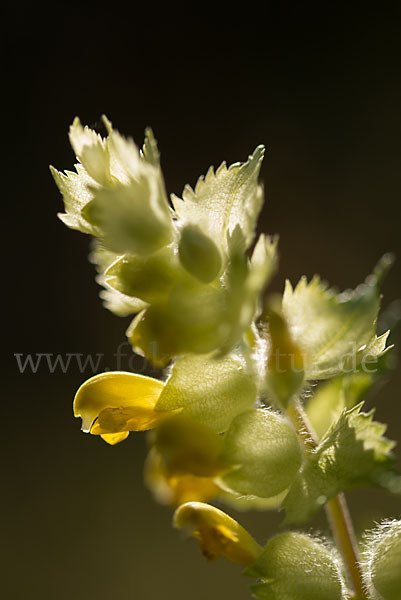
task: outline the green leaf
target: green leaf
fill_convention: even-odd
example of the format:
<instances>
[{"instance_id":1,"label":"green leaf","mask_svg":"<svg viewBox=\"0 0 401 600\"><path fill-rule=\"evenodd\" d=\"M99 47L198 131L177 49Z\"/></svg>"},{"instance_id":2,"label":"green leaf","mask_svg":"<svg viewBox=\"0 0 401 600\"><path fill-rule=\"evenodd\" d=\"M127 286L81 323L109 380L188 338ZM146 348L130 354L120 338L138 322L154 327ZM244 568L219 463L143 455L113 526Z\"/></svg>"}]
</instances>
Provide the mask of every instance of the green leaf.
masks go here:
<instances>
[{"instance_id":1,"label":"green leaf","mask_svg":"<svg viewBox=\"0 0 401 600\"><path fill-rule=\"evenodd\" d=\"M104 306L111 312L118 316L123 317L138 313L146 309L148 305L140 299L123 294L112 288L108 288L101 276L97 277L97 283L106 287L107 288L100 291L99 295L103 302Z\"/></svg>"},{"instance_id":2,"label":"green leaf","mask_svg":"<svg viewBox=\"0 0 401 600\"><path fill-rule=\"evenodd\" d=\"M76 167L77 173L68 172L64 175L51 167L54 178L63 195L67 213L59 215L67 226L103 238L109 249L118 253L130 252L141 254L149 254L170 242L174 236L174 229L159 163L159 156L156 143L151 130L147 130L143 152L140 154L132 139L126 139L113 129L109 120L103 115L103 120L109 134L107 138L103 138L90 128L82 126L77 117L70 128L70 142L80 162Z\"/></svg>"},{"instance_id":3,"label":"green leaf","mask_svg":"<svg viewBox=\"0 0 401 600\"><path fill-rule=\"evenodd\" d=\"M360 412L362 403L349 410L344 410L337 423L324 437L315 451L307 454L304 464L283 503L286 513L285 523L300 523L309 519L332 497L345 490L362 486L380 486L394 489L395 481L393 472L394 460L392 453L395 443L384 437L386 425L373 421L373 411L366 413Z\"/></svg>"},{"instance_id":4,"label":"green leaf","mask_svg":"<svg viewBox=\"0 0 401 600\"><path fill-rule=\"evenodd\" d=\"M378 376L376 373L370 373L359 370L351 374L337 377L320 383L316 392L309 400L306 405L306 413L314 431L320 439L339 418L344 409L353 407L361 401L372 387Z\"/></svg>"},{"instance_id":5,"label":"green leaf","mask_svg":"<svg viewBox=\"0 0 401 600\"><path fill-rule=\"evenodd\" d=\"M77 172L66 171L65 174L58 171L52 166L49 166L53 177L63 197L65 209L66 213L58 213L58 218L68 227L86 233L94 235L98 233L97 228L89 223L81 214L82 208L93 199L93 193L89 190L88 185L93 185L94 181L88 175L81 165L76 165Z\"/></svg>"},{"instance_id":6,"label":"green leaf","mask_svg":"<svg viewBox=\"0 0 401 600\"><path fill-rule=\"evenodd\" d=\"M375 531L368 533L368 541L365 551L365 559L364 563L365 577L365 582L373 597L377 598L378 591L381 600L401 600L401 521L384 521Z\"/></svg>"},{"instance_id":7,"label":"green leaf","mask_svg":"<svg viewBox=\"0 0 401 600\"><path fill-rule=\"evenodd\" d=\"M96 269L99 274L103 274L107 270L109 266L122 256L117 253L111 251L101 243L100 239L94 238L91 243L91 250L88 258L91 263L94 264Z\"/></svg>"},{"instance_id":8,"label":"green leaf","mask_svg":"<svg viewBox=\"0 0 401 600\"><path fill-rule=\"evenodd\" d=\"M276 496L288 488L296 476L302 464L303 452L297 435L293 427L286 418L270 410L264 409L255 409L246 411L234 418L224 437L224 448L221 456L224 462L233 465L233 470L221 476L218 483L225 489L230 492L267 498Z\"/></svg>"},{"instance_id":9,"label":"green leaf","mask_svg":"<svg viewBox=\"0 0 401 600\"><path fill-rule=\"evenodd\" d=\"M110 161L108 142L93 130L86 126L83 128L78 117L76 117L71 125L69 133L70 142L77 157L90 177L95 180L98 184L107 185L111 182Z\"/></svg>"},{"instance_id":10,"label":"green leaf","mask_svg":"<svg viewBox=\"0 0 401 600\"><path fill-rule=\"evenodd\" d=\"M153 131L149 126L145 131L145 138L141 153L141 155L146 162L158 168L160 165L160 154L158 148L157 142L154 136Z\"/></svg>"},{"instance_id":11,"label":"green leaf","mask_svg":"<svg viewBox=\"0 0 401 600\"><path fill-rule=\"evenodd\" d=\"M224 316L226 307L224 295L217 289L211 285L202 284L191 277L191 281L183 281L174 286L170 291L166 300L151 305L147 311L132 323L127 333L136 352L142 353L157 366L165 366L173 357L186 353L207 354L219 347L226 334Z\"/></svg>"},{"instance_id":12,"label":"green leaf","mask_svg":"<svg viewBox=\"0 0 401 600\"><path fill-rule=\"evenodd\" d=\"M345 596L345 588L338 560L334 551L319 540L304 534L293 532L279 534L272 538L254 564L247 568L244 574L263 579L264 582L251 587L255 598L262 600L343 600Z\"/></svg>"},{"instance_id":13,"label":"green leaf","mask_svg":"<svg viewBox=\"0 0 401 600\"><path fill-rule=\"evenodd\" d=\"M83 215L87 221L96 226L101 232L105 243L111 250L119 253L148 254L152 253L171 242L173 237L173 227L170 215L163 207L164 198L160 194L159 183L152 167L148 166L146 171L142 172L137 178L126 183L115 183L112 187L93 189L94 198L83 208Z\"/></svg>"},{"instance_id":14,"label":"green leaf","mask_svg":"<svg viewBox=\"0 0 401 600\"><path fill-rule=\"evenodd\" d=\"M374 360L384 352L387 333L376 339L376 324L380 303L378 284L384 273L391 263L391 259L386 254L375 270L374 274L368 277L365 283L359 286L353 291L349 291L339 294L328 288L316 275L309 284L303 277L294 290L287 280L282 304L283 312L289 325L294 341L299 344L306 357L306 379L324 379L352 371L363 361Z\"/></svg>"},{"instance_id":15,"label":"green leaf","mask_svg":"<svg viewBox=\"0 0 401 600\"><path fill-rule=\"evenodd\" d=\"M216 359L209 355L188 355L176 361L156 406L156 410L170 410L182 408L183 413L219 432L226 431L234 417L247 409L252 408L256 400L256 387L253 366L249 358L243 353L237 351L220 359Z\"/></svg>"},{"instance_id":16,"label":"green leaf","mask_svg":"<svg viewBox=\"0 0 401 600\"><path fill-rule=\"evenodd\" d=\"M96 278L97 283L105 288L99 294L106 308L118 316L128 316L139 312L143 310L149 305L138 298L126 295L109 286L105 280L104 273L109 267L112 264L121 257L108 249L96 238L92 243L92 249L88 259L95 265L98 274Z\"/></svg>"},{"instance_id":17,"label":"green leaf","mask_svg":"<svg viewBox=\"0 0 401 600\"><path fill-rule=\"evenodd\" d=\"M226 248L228 234L232 233L238 224L241 228L247 248L252 243L257 218L263 203L263 190L258 184L258 177L264 153L264 146L258 146L246 163L236 163L227 168L226 164L222 163L215 173L211 166L205 177L200 177L194 190L189 186L185 186L182 199L172 195L172 201L176 214L183 223L197 225L202 228L203 232L222 247Z\"/></svg>"}]
</instances>

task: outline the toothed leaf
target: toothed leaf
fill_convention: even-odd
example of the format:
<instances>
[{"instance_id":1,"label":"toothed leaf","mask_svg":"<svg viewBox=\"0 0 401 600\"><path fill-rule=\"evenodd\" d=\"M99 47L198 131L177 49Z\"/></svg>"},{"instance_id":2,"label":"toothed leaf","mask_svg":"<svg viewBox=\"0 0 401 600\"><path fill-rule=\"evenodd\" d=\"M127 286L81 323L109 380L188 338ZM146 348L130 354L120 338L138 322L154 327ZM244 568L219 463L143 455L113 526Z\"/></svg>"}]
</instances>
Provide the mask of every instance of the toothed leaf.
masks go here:
<instances>
[{"instance_id":1,"label":"toothed leaf","mask_svg":"<svg viewBox=\"0 0 401 600\"><path fill-rule=\"evenodd\" d=\"M363 486L381 486L395 490L394 458L391 452L396 443L384 437L386 425L373 421L373 411L366 413L361 412L362 403L349 410L344 410L337 423L324 437L315 451L307 454L304 464L283 503L286 513L285 523L299 523L307 520L325 504L327 500L345 490Z\"/></svg>"},{"instance_id":2,"label":"toothed leaf","mask_svg":"<svg viewBox=\"0 0 401 600\"><path fill-rule=\"evenodd\" d=\"M316 392L309 400L306 405L306 412L313 429L320 440L330 427L336 423L344 409L353 407L361 401L371 389L379 376L380 376L379 367L377 366L376 372L366 372L362 370L358 370L352 374L336 377L321 383Z\"/></svg>"},{"instance_id":3,"label":"toothed leaf","mask_svg":"<svg viewBox=\"0 0 401 600\"><path fill-rule=\"evenodd\" d=\"M81 165L76 165L77 172L66 171L65 174L57 171L54 167L50 166L51 173L63 197L65 209L66 213L58 213L58 217L67 227L89 234L96 235L97 231L96 227L88 222L82 215L82 210L93 198L93 193L89 190L88 185L95 185L94 181L86 172Z\"/></svg>"},{"instance_id":4,"label":"toothed leaf","mask_svg":"<svg viewBox=\"0 0 401 600\"><path fill-rule=\"evenodd\" d=\"M324 379L354 370L362 360L373 360L384 353L387 333L376 339L376 323L380 305L380 298L378 284L391 260L385 255L372 275L365 282L354 290L338 294L329 288L315 276L310 283L303 277L294 290L289 282L287 282L283 298L283 312L289 325L293 338L305 353L306 361L306 378L310 380L315 379Z\"/></svg>"},{"instance_id":5,"label":"toothed leaf","mask_svg":"<svg viewBox=\"0 0 401 600\"><path fill-rule=\"evenodd\" d=\"M95 189L93 199L83 208L83 214L86 220L97 227L101 232L106 245L113 251L120 253L128 252L141 255L150 254L171 242L173 233L172 224L169 214L163 207L163 198L160 194L158 178L150 167L135 180L131 180L128 184L118 183L111 187Z\"/></svg>"},{"instance_id":6,"label":"toothed leaf","mask_svg":"<svg viewBox=\"0 0 401 600\"><path fill-rule=\"evenodd\" d=\"M148 127L145 131L145 138L141 153L144 160L155 167L160 167L160 154L158 148L157 142L154 136L152 129Z\"/></svg>"},{"instance_id":7,"label":"toothed leaf","mask_svg":"<svg viewBox=\"0 0 401 600\"><path fill-rule=\"evenodd\" d=\"M185 223L195 224L201 227L206 234L226 248L227 234L232 233L238 224L243 232L247 248L251 244L257 219L263 203L263 190L258 184L258 177L264 153L264 146L258 146L246 163L236 163L227 168L226 164L222 163L216 172L211 166L205 177L200 177L194 190L189 186L185 186L182 199L172 196L172 202L177 215Z\"/></svg>"},{"instance_id":8,"label":"toothed leaf","mask_svg":"<svg viewBox=\"0 0 401 600\"><path fill-rule=\"evenodd\" d=\"M71 145L78 159L89 176L95 180L98 184L107 185L111 182L110 163L110 158L107 140L104 139L93 130L86 126L83 128L77 116L70 127L69 136Z\"/></svg>"}]
</instances>

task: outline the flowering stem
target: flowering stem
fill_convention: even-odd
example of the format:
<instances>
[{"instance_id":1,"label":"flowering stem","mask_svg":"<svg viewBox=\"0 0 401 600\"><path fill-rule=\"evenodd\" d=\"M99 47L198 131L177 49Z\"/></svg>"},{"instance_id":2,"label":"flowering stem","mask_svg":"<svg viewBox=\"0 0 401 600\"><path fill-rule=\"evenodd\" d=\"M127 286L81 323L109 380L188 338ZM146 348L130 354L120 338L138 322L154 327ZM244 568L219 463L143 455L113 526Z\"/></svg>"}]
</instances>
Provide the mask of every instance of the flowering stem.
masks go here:
<instances>
[{"instance_id":1,"label":"flowering stem","mask_svg":"<svg viewBox=\"0 0 401 600\"><path fill-rule=\"evenodd\" d=\"M339 495L327 501L325 508L328 519L334 538L343 558L354 594L352 600L367 600L366 594L364 588L356 537L344 494ZM318 444L318 439L309 422L300 402L297 401L288 408L287 413L295 427L306 449L310 451L315 449Z\"/></svg>"}]
</instances>

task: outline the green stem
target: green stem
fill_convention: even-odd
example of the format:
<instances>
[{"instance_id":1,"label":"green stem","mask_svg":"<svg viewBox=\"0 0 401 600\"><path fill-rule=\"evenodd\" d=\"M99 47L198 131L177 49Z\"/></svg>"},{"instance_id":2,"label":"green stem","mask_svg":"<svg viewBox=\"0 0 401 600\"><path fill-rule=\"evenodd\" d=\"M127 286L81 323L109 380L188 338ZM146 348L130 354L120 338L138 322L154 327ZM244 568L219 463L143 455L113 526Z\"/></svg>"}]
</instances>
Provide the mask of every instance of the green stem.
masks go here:
<instances>
[{"instance_id":1,"label":"green stem","mask_svg":"<svg viewBox=\"0 0 401 600\"><path fill-rule=\"evenodd\" d=\"M350 580L353 586L356 598L361 600L366 598L363 585L362 573L359 560L359 554L354 531L351 519L344 495L341 494L327 501L326 508L326 513L337 544L340 550L345 562Z\"/></svg>"},{"instance_id":2,"label":"green stem","mask_svg":"<svg viewBox=\"0 0 401 600\"><path fill-rule=\"evenodd\" d=\"M325 508L328 519L334 538L343 558L352 588L354 593L353 600L368 600L363 585L363 579L355 533L345 498L344 494L339 495L327 501ZM305 448L310 451L314 450L318 444L318 439L309 422L300 402L296 401L288 408L287 412L304 444Z\"/></svg>"}]
</instances>

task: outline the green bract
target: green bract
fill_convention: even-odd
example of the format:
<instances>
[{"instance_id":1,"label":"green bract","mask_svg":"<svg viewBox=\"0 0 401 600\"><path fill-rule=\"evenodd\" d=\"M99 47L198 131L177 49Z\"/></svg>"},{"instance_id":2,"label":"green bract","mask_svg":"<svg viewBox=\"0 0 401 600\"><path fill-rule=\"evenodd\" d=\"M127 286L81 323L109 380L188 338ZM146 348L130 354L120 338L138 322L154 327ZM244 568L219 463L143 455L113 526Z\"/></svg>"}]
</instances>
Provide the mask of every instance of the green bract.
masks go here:
<instances>
[{"instance_id":1,"label":"green bract","mask_svg":"<svg viewBox=\"0 0 401 600\"><path fill-rule=\"evenodd\" d=\"M161 367L166 366L174 356L190 353L202 354L211 352L220 346L224 337L225 328L222 322L225 308L224 299L221 293L212 286L208 286L195 282L186 281L178 284L170 292L166 299L151 305L147 310L137 316L133 321L127 331L128 337L135 351L145 356L154 364Z\"/></svg>"},{"instance_id":2,"label":"green bract","mask_svg":"<svg viewBox=\"0 0 401 600\"><path fill-rule=\"evenodd\" d=\"M224 437L224 446L222 456L225 462L232 464L234 468L221 478L221 483L224 488L235 493L269 498L278 495L289 487L294 479L301 465L303 453L297 435L289 422L279 414L265 409L258 409L245 411L234 419Z\"/></svg>"},{"instance_id":3,"label":"green bract","mask_svg":"<svg viewBox=\"0 0 401 600\"><path fill-rule=\"evenodd\" d=\"M324 545L321 541L299 533L283 533L271 539L255 563L247 569L246 574L263 579L265 583L255 585L251 588L255 597L261 600L344 600L344 586L338 561L332 549Z\"/></svg>"}]
</instances>

